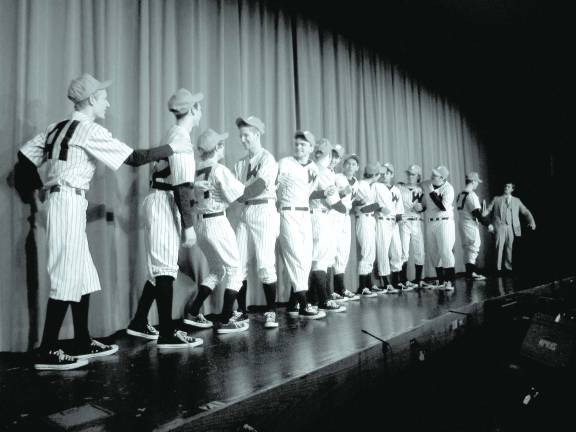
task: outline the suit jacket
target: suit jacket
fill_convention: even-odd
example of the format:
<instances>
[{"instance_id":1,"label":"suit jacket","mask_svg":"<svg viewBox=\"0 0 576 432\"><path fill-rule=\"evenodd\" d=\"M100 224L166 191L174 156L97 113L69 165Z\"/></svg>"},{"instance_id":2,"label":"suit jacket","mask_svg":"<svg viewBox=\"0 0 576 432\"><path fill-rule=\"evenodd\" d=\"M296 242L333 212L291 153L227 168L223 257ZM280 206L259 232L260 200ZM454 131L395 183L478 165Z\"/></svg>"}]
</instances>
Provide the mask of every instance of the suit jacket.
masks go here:
<instances>
[{"instance_id":1,"label":"suit jacket","mask_svg":"<svg viewBox=\"0 0 576 432\"><path fill-rule=\"evenodd\" d=\"M512 196L511 198L512 224L513 231L515 236L521 236L521 227L519 215L520 213L527 218L529 224L535 224L535 221L531 213L518 197ZM494 198L487 208L487 211L496 230L505 225L505 214L507 206L506 202L506 198L503 194Z\"/></svg>"}]
</instances>

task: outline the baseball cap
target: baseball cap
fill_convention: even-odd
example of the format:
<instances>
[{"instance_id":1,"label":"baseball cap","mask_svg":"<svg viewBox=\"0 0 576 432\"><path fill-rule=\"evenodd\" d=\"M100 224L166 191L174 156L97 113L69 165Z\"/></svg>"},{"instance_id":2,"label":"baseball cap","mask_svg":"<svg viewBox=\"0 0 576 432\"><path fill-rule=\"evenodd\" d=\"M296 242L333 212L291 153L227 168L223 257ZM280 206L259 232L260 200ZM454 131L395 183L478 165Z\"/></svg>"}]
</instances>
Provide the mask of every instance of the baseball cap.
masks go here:
<instances>
[{"instance_id":1,"label":"baseball cap","mask_svg":"<svg viewBox=\"0 0 576 432\"><path fill-rule=\"evenodd\" d=\"M101 82L96 79L91 75L87 73L85 73L80 76L72 80L68 88L68 93L67 95L68 99L75 103L80 102L88 98L97 91L105 89L111 85L112 81L108 80Z\"/></svg>"},{"instance_id":2,"label":"baseball cap","mask_svg":"<svg viewBox=\"0 0 576 432\"><path fill-rule=\"evenodd\" d=\"M343 159L343 163L350 159L354 159L359 165L360 163L359 156L355 154L349 154Z\"/></svg>"},{"instance_id":3,"label":"baseball cap","mask_svg":"<svg viewBox=\"0 0 576 432\"><path fill-rule=\"evenodd\" d=\"M190 110L196 103L201 101L204 97L202 93L193 94L188 90L184 88L180 88L172 95L168 101L168 110L176 114L182 114Z\"/></svg>"},{"instance_id":4,"label":"baseball cap","mask_svg":"<svg viewBox=\"0 0 576 432\"><path fill-rule=\"evenodd\" d=\"M368 163L365 167L365 174L368 175L376 175L380 173L380 169L381 169L379 162L371 162L373 163Z\"/></svg>"},{"instance_id":5,"label":"baseball cap","mask_svg":"<svg viewBox=\"0 0 576 432\"><path fill-rule=\"evenodd\" d=\"M385 164L381 165L381 173L383 174L387 172L385 171L390 171L393 175L394 173L394 166L390 163L383 163Z\"/></svg>"},{"instance_id":6,"label":"baseball cap","mask_svg":"<svg viewBox=\"0 0 576 432\"><path fill-rule=\"evenodd\" d=\"M468 172L470 173L466 174L466 180L473 181L477 181L478 183L482 183L482 181L480 178L478 173L476 172Z\"/></svg>"},{"instance_id":7,"label":"baseball cap","mask_svg":"<svg viewBox=\"0 0 576 432\"><path fill-rule=\"evenodd\" d=\"M449 175L449 170L444 166L440 165L435 168L433 168L432 172L436 175L438 175L444 178L445 179L447 179Z\"/></svg>"},{"instance_id":8,"label":"baseball cap","mask_svg":"<svg viewBox=\"0 0 576 432\"><path fill-rule=\"evenodd\" d=\"M333 151L333 147L327 138L323 138L321 139L320 139L314 150L315 153L320 152L325 155L331 155L332 149Z\"/></svg>"},{"instance_id":9,"label":"baseball cap","mask_svg":"<svg viewBox=\"0 0 576 432\"><path fill-rule=\"evenodd\" d=\"M338 144L334 144L332 151L337 153L339 158L341 158L344 156L345 152L345 151L342 145Z\"/></svg>"},{"instance_id":10,"label":"baseball cap","mask_svg":"<svg viewBox=\"0 0 576 432\"><path fill-rule=\"evenodd\" d=\"M258 118L254 116L249 116L245 118L241 117L237 118L235 123L238 128L245 126L250 126L254 127L259 130L261 134L265 134L265 126L263 122Z\"/></svg>"},{"instance_id":11,"label":"baseball cap","mask_svg":"<svg viewBox=\"0 0 576 432\"><path fill-rule=\"evenodd\" d=\"M218 143L227 139L229 135L228 133L219 134L212 129L208 129L201 134L198 139L197 147L200 151L204 153L209 152L215 149Z\"/></svg>"},{"instance_id":12,"label":"baseball cap","mask_svg":"<svg viewBox=\"0 0 576 432\"><path fill-rule=\"evenodd\" d=\"M304 131L297 131L295 134L294 138L297 139L302 139L306 141L312 145L314 147L316 143L314 135L310 132L306 130Z\"/></svg>"},{"instance_id":13,"label":"baseball cap","mask_svg":"<svg viewBox=\"0 0 576 432\"><path fill-rule=\"evenodd\" d=\"M413 164L414 165L410 165L406 171L408 173L417 175L421 175L422 171L421 167L419 165Z\"/></svg>"}]
</instances>

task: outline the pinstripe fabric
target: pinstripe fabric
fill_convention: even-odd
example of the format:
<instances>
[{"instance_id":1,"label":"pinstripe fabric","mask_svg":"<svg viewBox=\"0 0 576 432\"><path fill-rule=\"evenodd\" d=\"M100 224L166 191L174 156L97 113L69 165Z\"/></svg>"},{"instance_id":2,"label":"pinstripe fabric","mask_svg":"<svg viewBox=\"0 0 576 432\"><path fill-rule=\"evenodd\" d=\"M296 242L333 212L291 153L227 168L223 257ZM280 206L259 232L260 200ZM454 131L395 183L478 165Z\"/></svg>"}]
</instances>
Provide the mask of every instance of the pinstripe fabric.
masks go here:
<instances>
[{"instance_id":1,"label":"pinstripe fabric","mask_svg":"<svg viewBox=\"0 0 576 432\"><path fill-rule=\"evenodd\" d=\"M311 219L313 245L312 262L312 270L315 271L321 270L326 272L328 267L333 264L336 249L335 246L334 232L332 224L332 219L329 212L324 212L320 209L312 210Z\"/></svg>"},{"instance_id":2,"label":"pinstripe fabric","mask_svg":"<svg viewBox=\"0 0 576 432\"><path fill-rule=\"evenodd\" d=\"M230 170L225 166L212 160L206 161L199 161L197 165L196 180L205 180L209 182L214 191L204 191L194 188L195 203L195 211L199 213L213 213L223 211L227 208L229 204L237 200L244 193L244 185L236 179Z\"/></svg>"},{"instance_id":3,"label":"pinstripe fabric","mask_svg":"<svg viewBox=\"0 0 576 432\"><path fill-rule=\"evenodd\" d=\"M402 261L407 262L410 256L412 256L416 265L424 265L425 257L423 226L423 222L419 220L403 220L399 225L402 254Z\"/></svg>"},{"instance_id":4,"label":"pinstripe fabric","mask_svg":"<svg viewBox=\"0 0 576 432\"><path fill-rule=\"evenodd\" d=\"M237 179L241 181L246 186L250 185L258 178L262 179L265 183L266 187L264 192L250 199L267 199L276 200L276 181L278 173L278 165L273 155L265 149L263 149L251 159L247 156L237 162L234 167L234 173Z\"/></svg>"},{"instance_id":5,"label":"pinstripe fabric","mask_svg":"<svg viewBox=\"0 0 576 432\"><path fill-rule=\"evenodd\" d=\"M359 248L358 272L361 276L372 272L373 266L376 259L376 223L375 218L371 215L362 214L359 210L356 213L356 235ZM375 201L374 189L368 181L364 180L358 181L357 198L363 202L365 206L373 204Z\"/></svg>"},{"instance_id":6,"label":"pinstripe fabric","mask_svg":"<svg viewBox=\"0 0 576 432\"><path fill-rule=\"evenodd\" d=\"M474 191L463 191L458 196L456 206L458 210L459 220L458 224L461 236L464 262L475 264L481 245L481 240L478 222L472 212L475 210L481 210L480 201L477 195Z\"/></svg>"},{"instance_id":7,"label":"pinstripe fabric","mask_svg":"<svg viewBox=\"0 0 576 432\"><path fill-rule=\"evenodd\" d=\"M152 174L152 179L158 182L176 186L185 183L190 183L194 182L196 166L193 153L177 153L170 156L166 159L154 163ZM171 127L164 136L162 143L164 145L168 145L178 141L183 141L192 146L190 136L186 130L181 126L176 124Z\"/></svg>"},{"instance_id":8,"label":"pinstripe fabric","mask_svg":"<svg viewBox=\"0 0 576 432\"><path fill-rule=\"evenodd\" d=\"M453 250L455 242L455 224L453 219L445 220L428 222L426 233L428 249L433 263L435 267L452 268L455 264L455 260Z\"/></svg>"},{"instance_id":9,"label":"pinstripe fabric","mask_svg":"<svg viewBox=\"0 0 576 432\"><path fill-rule=\"evenodd\" d=\"M87 201L83 196L77 195L75 191L66 187L62 187L60 192L50 193L47 200L47 235L48 251L47 268L51 283L50 298L58 300L79 302L82 295L101 290L97 272L90 254L86 232L86 217Z\"/></svg>"},{"instance_id":10,"label":"pinstripe fabric","mask_svg":"<svg viewBox=\"0 0 576 432\"><path fill-rule=\"evenodd\" d=\"M401 252L401 246L398 227L395 221L376 219L376 257L378 265L379 276L385 276L389 275L391 271L400 271L402 267Z\"/></svg>"},{"instance_id":11,"label":"pinstripe fabric","mask_svg":"<svg viewBox=\"0 0 576 432\"><path fill-rule=\"evenodd\" d=\"M350 215L343 214L332 210L332 223L336 247L336 253L334 263L334 273L339 274L344 273L349 259L351 243L351 220Z\"/></svg>"}]
</instances>

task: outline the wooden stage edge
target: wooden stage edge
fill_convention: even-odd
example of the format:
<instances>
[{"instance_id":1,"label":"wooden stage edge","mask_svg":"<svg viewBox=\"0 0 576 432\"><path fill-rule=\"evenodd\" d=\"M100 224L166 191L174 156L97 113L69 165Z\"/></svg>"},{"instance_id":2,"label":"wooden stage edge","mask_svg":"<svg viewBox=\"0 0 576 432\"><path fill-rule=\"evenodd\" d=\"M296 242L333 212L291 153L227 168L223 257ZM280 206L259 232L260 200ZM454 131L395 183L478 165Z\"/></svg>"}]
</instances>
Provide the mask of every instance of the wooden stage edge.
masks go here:
<instances>
[{"instance_id":1,"label":"wooden stage edge","mask_svg":"<svg viewBox=\"0 0 576 432\"><path fill-rule=\"evenodd\" d=\"M424 322L408 331L354 353L346 357L308 373L293 377L279 384L256 391L249 396L223 404L219 403L213 408L190 417L173 419L169 422L155 427L155 431L219 431L238 430L239 424L275 424L274 431L297 430L302 417L317 406L319 398L325 404L336 406L367 389L380 384L385 392L387 379L412 365L426 359L434 353L482 326L485 320L485 310L491 306L505 307L516 304L522 297L553 295L562 284L575 284L575 277L569 277L498 297L466 305Z\"/></svg>"}]
</instances>

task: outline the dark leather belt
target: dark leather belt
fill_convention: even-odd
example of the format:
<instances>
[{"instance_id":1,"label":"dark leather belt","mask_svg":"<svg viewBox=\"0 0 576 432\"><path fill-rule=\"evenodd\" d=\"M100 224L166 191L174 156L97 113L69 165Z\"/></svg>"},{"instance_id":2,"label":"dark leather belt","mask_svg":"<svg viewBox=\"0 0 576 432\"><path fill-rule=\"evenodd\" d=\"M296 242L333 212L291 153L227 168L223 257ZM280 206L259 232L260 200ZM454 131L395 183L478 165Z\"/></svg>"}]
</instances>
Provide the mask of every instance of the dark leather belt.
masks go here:
<instances>
[{"instance_id":1,"label":"dark leather belt","mask_svg":"<svg viewBox=\"0 0 576 432\"><path fill-rule=\"evenodd\" d=\"M372 212L368 213L355 213L356 218L357 217L366 216L372 216L375 214Z\"/></svg>"},{"instance_id":2,"label":"dark leather belt","mask_svg":"<svg viewBox=\"0 0 576 432\"><path fill-rule=\"evenodd\" d=\"M210 218L211 218L224 215L224 211L220 212L204 214L201 215L203 219Z\"/></svg>"},{"instance_id":3,"label":"dark leather belt","mask_svg":"<svg viewBox=\"0 0 576 432\"><path fill-rule=\"evenodd\" d=\"M253 205L258 205L267 204L267 203L272 201L273 200L265 199L258 199L254 200L248 200L243 203L248 206Z\"/></svg>"},{"instance_id":4,"label":"dark leather belt","mask_svg":"<svg viewBox=\"0 0 576 432\"><path fill-rule=\"evenodd\" d=\"M422 219L421 218L411 217L407 217L409 218L404 218L404 220L413 221L422 221Z\"/></svg>"},{"instance_id":5,"label":"dark leather belt","mask_svg":"<svg viewBox=\"0 0 576 432\"><path fill-rule=\"evenodd\" d=\"M49 192L51 193L60 192L61 190L61 186L59 185L54 185L49 188ZM77 195L82 195L83 191L82 189L70 187L70 189L74 191Z\"/></svg>"},{"instance_id":6,"label":"dark leather belt","mask_svg":"<svg viewBox=\"0 0 576 432\"><path fill-rule=\"evenodd\" d=\"M310 212L311 214L315 212L328 213L329 210L325 209L316 208L314 209L310 209Z\"/></svg>"},{"instance_id":7,"label":"dark leather belt","mask_svg":"<svg viewBox=\"0 0 576 432\"><path fill-rule=\"evenodd\" d=\"M150 187L156 189L164 191L171 191L173 190L173 186L169 184L165 183L164 183L153 181L150 182Z\"/></svg>"},{"instance_id":8,"label":"dark leather belt","mask_svg":"<svg viewBox=\"0 0 576 432\"><path fill-rule=\"evenodd\" d=\"M286 210L303 211L309 211L309 208L307 207L294 207L284 206L286 207L281 207L281 210Z\"/></svg>"},{"instance_id":9,"label":"dark leather belt","mask_svg":"<svg viewBox=\"0 0 576 432\"><path fill-rule=\"evenodd\" d=\"M443 217L441 218L429 218L429 221L434 221L447 220L451 219L448 217Z\"/></svg>"},{"instance_id":10,"label":"dark leather belt","mask_svg":"<svg viewBox=\"0 0 576 432\"><path fill-rule=\"evenodd\" d=\"M377 219L381 220L396 221L396 219L394 218L379 216L377 216Z\"/></svg>"}]
</instances>

